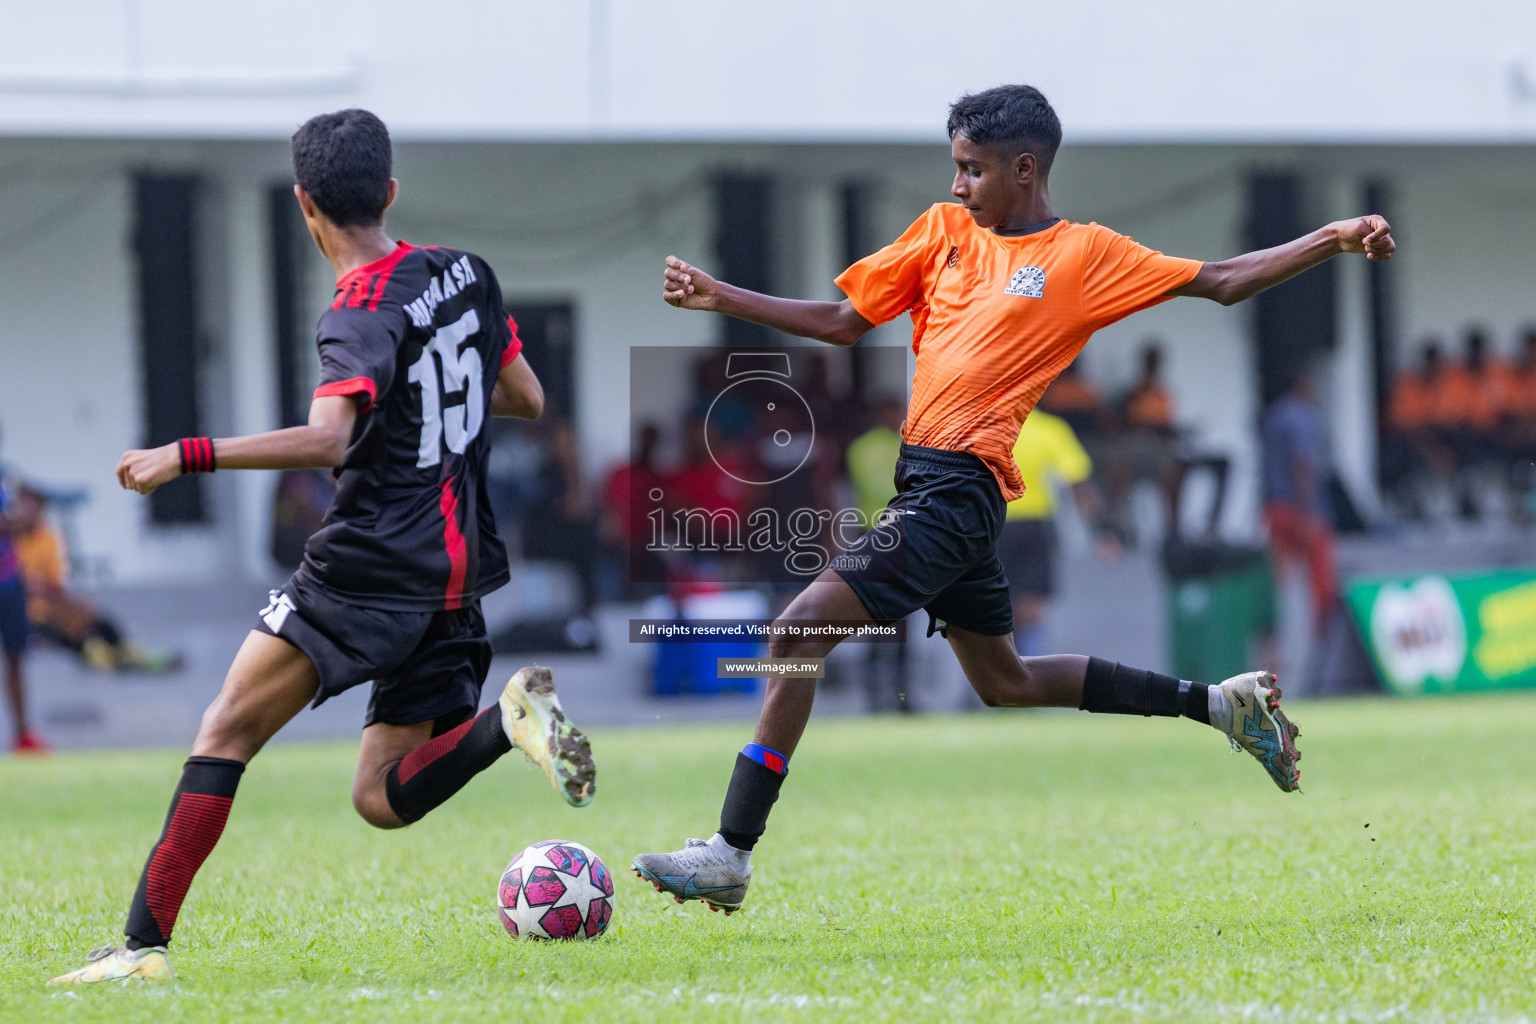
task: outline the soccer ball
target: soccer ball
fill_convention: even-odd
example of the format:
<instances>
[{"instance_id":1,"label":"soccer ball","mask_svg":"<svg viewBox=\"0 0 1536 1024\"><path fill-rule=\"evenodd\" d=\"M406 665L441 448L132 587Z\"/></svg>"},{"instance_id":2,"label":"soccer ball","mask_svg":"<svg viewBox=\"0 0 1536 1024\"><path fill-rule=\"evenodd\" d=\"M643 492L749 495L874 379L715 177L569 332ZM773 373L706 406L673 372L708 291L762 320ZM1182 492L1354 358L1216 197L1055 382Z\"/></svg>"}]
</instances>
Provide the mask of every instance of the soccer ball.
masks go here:
<instances>
[{"instance_id":1,"label":"soccer ball","mask_svg":"<svg viewBox=\"0 0 1536 1024\"><path fill-rule=\"evenodd\" d=\"M612 877L602 860L588 847L570 840L546 840L529 845L510 862L502 874L498 888L498 903L501 922L512 937L532 939L591 939L603 933L612 918L615 902L615 889Z\"/></svg>"}]
</instances>

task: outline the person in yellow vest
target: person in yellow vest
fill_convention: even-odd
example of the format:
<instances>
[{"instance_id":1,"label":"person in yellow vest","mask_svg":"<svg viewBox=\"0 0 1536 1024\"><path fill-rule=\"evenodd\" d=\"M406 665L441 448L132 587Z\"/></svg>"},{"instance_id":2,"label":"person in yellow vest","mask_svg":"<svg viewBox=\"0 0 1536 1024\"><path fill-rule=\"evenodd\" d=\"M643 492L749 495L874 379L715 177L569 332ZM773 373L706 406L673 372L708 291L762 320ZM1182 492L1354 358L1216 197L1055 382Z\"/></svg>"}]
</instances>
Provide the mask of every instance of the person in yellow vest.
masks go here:
<instances>
[{"instance_id":1,"label":"person in yellow vest","mask_svg":"<svg viewBox=\"0 0 1536 1024\"><path fill-rule=\"evenodd\" d=\"M845 458L856 504L868 522L873 522L896 492L894 474L901 447L901 430L905 411L902 403L893 399L883 399L874 405L869 429L849 443Z\"/></svg>"},{"instance_id":2,"label":"person in yellow vest","mask_svg":"<svg viewBox=\"0 0 1536 1024\"><path fill-rule=\"evenodd\" d=\"M902 445L901 430L905 414L904 403L894 399L885 399L876 403L872 411L870 428L848 444L845 456L849 480L856 504L867 522L874 523L896 493L895 472ZM895 643L873 642L866 645L867 654L864 681L868 706L871 711L895 709L905 712L913 710L907 694L906 648L904 641Z\"/></svg>"},{"instance_id":3,"label":"person in yellow vest","mask_svg":"<svg viewBox=\"0 0 1536 1024\"><path fill-rule=\"evenodd\" d=\"M1008 580L1013 609L1016 647L1024 657L1046 654L1044 616L1056 587L1056 561L1058 542L1054 521L1058 486L1069 486L1086 520L1094 522L1100 508L1098 496L1089 481L1093 466L1090 458L1067 421L1036 408L1026 418L1012 452L1025 486L1023 495L1008 503L997 551Z\"/></svg>"}]
</instances>

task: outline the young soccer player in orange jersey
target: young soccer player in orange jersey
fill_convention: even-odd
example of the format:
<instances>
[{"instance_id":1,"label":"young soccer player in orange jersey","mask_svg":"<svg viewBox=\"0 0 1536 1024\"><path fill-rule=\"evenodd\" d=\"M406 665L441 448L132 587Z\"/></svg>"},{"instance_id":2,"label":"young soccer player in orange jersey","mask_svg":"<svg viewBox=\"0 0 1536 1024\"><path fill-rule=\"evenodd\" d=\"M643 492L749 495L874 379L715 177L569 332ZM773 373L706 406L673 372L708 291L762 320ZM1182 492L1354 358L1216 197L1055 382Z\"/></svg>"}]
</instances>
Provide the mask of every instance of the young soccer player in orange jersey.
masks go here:
<instances>
[{"instance_id":1,"label":"young soccer player in orange jersey","mask_svg":"<svg viewBox=\"0 0 1536 1024\"><path fill-rule=\"evenodd\" d=\"M1269 672L1250 672L1211 686L1077 655L1020 658L1014 647L1008 584L995 550L1007 502L1022 493L1012 451L1022 423L1048 384L1074 359L1094 331L1178 295L1234 304L1344 252L1384 261L1396 249L1387 222L1377 215L1332 223L1288 244L1211 264L1165 256L1097 224L1067 222L1052 214L1047 178L1062 136L1059 119L1041 92L1029 86L1002 86L962 98L951 107L947 126L956 172L951 190L958 203L934 205L892 244L848 269L836 281L848 297L840 302L797 301L759 294L721 282L673 256L666 261L663 298L677 308L718 312L837 345L851 345L877 324L911 313L917 366L896 474L898 492L879 523L848 551L869 556L866 568L854 572L858 559L844 559L818 576L783 612L784 621L894 620L924 607L945 635L976 692L990 707L1077 707L1092 712L1190 718L1215 727L1256 757L1282 792L1298 789L1296 730L1279 709L1280 692ZM680 901L696 898L728 913L740 906L750 879L750 852L761 835L814 701L815 680L790 678L770 682L753 741L738 755L716 835L675 852L638 856L633 870ZM770 648L775 657L823 658L838 640L780 638Z\"/></svg>"}]
</instances>

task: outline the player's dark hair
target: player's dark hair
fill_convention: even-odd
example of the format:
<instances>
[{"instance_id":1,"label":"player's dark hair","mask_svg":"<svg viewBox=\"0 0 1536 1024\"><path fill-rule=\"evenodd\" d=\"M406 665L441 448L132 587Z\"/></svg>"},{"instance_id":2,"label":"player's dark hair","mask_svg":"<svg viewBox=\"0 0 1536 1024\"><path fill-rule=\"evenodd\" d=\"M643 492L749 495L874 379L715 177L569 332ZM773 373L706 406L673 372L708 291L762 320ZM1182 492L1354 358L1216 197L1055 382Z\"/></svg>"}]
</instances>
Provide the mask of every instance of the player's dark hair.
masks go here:
<instances>
[{"instance_id":1,"label":"player's dark hair","mask_svg":"<svg viewBox=\"0 0 1536 1024\"><path fill-rule=\"evenodd\" d=\"M1038 89L1025 85L1003 85L962 97L950 106L946 131L951 139L959 133L975 144L1009 151L1009 157L1019 152L1028 152L1034 155L1042 174L1048 174L1062 138L1061 123L1054 109Z\"/></svg>"},{"instance_id":2,"label":"player's dark hair","mask_svg":"<svg viewBox=\"0 0 1536 1024\"><path fill-rule=\"evenodd\" d=\"M389 184L392 174L392 149L388 130L382 121L369 111L354 108L312 117L292 135L291 148L295 180L328 218L339 227L368 226L380 223L387 203Z\"/></svg>"}]
</instances>

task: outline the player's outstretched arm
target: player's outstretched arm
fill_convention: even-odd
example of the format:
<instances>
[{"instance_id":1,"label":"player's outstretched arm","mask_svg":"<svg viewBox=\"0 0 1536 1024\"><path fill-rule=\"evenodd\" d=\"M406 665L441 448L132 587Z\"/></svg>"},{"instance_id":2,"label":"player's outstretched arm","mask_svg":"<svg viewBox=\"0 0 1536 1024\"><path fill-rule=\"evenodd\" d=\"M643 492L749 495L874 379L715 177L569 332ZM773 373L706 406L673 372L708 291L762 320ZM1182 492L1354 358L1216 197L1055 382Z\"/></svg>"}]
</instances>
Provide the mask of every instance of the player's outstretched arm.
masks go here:
<instances>
[{"instance_id":1,"label":"player's outstretched arm","mask_svg":"<svg viewBox=\"0 0 1536 1024\"><path fill-rule=\"evenodd\" d=\"M239 437L213 440L214 464L222 469L332 468L342 462L357 415L354 399L349 396L325 396L313 400L307 425ZM147 494L182 474L180 444L174 443L157 448L126 451L116 469L121 487Z\"/></svg>"},{"instance_id":2,"label":"player's outstretched arm","mask_svg":"<svg viewBox=\"0 0 1536 1024\"><path fill-rule=\"evenodd\" d=\"M785 299L748 290L719 281L674 256L668 256L664 276L664 300L678 308L719 312L791 334L842 346L851 345L875 326L858 313L849 300L837 302Z\"/></svg>"},{"instance_id":3,"label":"player's outstretched arm","mask_svg":"<svg viewBox=\"0 0 1536 1024\"><path fill-rule=\"evenodd\" d=\"M537 419L544 409L544 395L541 384L523 355L519 354L500 371L492 396L491 408L493 416Z\"/></svg>"},{"instance_id":4,"label":"player's outstretched arm","mask_svg":"<svg viewBox=\"0 0 1536 1024\"><path fill-rule=\"evenodd\" d=\"M1216 263L1206 263L1193 280L1169 294L1208 298L1226 305L1242 301L1342 253L1363 253L1369 260L1384 261L1390 259L1396 247L1385 219L1376 214L1331 223L1291 242L1273 248L1257 251Z\"/></svg>"}]
</instances>

